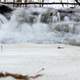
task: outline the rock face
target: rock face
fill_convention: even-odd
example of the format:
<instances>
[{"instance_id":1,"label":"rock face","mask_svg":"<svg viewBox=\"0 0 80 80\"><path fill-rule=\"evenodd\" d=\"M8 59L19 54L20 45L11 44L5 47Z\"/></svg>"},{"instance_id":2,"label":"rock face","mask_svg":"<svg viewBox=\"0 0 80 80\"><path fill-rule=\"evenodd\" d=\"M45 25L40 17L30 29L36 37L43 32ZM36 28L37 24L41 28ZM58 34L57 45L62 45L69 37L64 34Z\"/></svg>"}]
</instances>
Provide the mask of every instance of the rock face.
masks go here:
<instances>
[{"instance_id":1,"label":"rock face","mask_svg":"<svg viewBox=\"0 0 80 80\"><path fill-rule=\"evenodd\" d=\"M0 13L2 14L9 13L13 11L13 9L6 5L2 4L0 4Z\"/></svg>"},{"instance_id":2,"label":"rock face","mask_svg":"<svg viewBox=\"0 0 80 80\"><path fill-rule=\"evenodd\" d=\"M0 14L4 15L7 19L10 19L11 11L12 13L13 9L6 5L2 4L0 4Z\"/></svg>"}]
</instances>

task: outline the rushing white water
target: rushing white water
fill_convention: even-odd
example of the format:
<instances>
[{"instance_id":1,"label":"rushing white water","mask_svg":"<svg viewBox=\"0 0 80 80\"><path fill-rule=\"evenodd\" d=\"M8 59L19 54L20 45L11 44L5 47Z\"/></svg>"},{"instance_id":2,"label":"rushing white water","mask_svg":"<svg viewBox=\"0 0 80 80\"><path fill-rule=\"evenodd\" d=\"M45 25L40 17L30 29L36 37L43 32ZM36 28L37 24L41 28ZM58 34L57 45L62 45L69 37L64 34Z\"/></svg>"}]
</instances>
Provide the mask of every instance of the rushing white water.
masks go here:
<instances>
[{"instance_id":1,"label":"rushing white water","mask_svg":"<svg viewBox=\"0 0 80 80\"><path fill-rule=\"evenodd\" d=\"M67 44L80 45L80 20L79 22L80 17L79 15L73 16L76 14L72 14L60 16L62 15L56 11L58 10L42 8L35 9L35 8L26 9L20 8L16 10L12 13L11 19L12 20L8 21L2 17L2 19L0 16L0 20L3 21L4 21L5 24L1 24L0 35L0 43L28 43L26 42L35 43L50 43L48 44L55 43L63 43Z\"/></svg>"},{"instance_id":2,"label":"rushing white water","mask_svg":"<svg viewBox=\"0 0 80 80\"><path fill-rule=\"evenodd\" d=\"M1 28L2 24L4 24L8 22L8 21L4 16L0 14L0 26Z\"/></svg>"}]
</instances>

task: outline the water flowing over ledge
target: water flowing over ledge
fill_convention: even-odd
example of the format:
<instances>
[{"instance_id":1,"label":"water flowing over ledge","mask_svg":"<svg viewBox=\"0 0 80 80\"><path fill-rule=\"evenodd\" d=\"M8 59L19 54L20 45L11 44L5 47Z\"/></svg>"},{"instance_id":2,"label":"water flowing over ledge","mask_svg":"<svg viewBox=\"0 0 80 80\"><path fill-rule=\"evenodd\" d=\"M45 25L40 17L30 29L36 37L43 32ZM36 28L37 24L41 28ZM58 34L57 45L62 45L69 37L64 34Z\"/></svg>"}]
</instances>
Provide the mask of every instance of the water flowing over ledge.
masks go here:
<instances>
[{"instance_id":1,"label":"water flowing over ledge","mask_svg":"<svg viewBox=\"0 0 80 80\"><path fill-rule=\"evenodd\" d=\"M75 11L71 12L66 10L68 9L65 9L66 13L65 14L63 10L62 10L63 12L58 12L60 11L55 9L49 8L19 8L15 10L10 14L6 14L11 18L9 20L6 18L1 14L0 15L0 43L29 43L47 44L60 43L64 44L68 44L80 46L80 16L79 14L80 12Z\"/></svg>"}]
</instances>

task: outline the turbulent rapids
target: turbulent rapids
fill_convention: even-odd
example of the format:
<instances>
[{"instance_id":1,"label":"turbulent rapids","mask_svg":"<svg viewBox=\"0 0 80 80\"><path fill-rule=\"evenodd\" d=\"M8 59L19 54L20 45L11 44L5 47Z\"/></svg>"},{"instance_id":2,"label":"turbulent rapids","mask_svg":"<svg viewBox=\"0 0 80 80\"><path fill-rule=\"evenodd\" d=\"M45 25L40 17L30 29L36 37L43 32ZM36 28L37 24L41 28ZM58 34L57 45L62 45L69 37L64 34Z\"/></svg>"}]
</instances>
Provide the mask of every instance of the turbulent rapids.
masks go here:
<instances>
[{"instance_id":1,"label":"turbulent rapids","mask_svg":"<svg viewBox=\"0 0 80 80\"><path fill-rule=\"evenodd\" d=\"M59 43L65 44L78 45L79 47L80 43L80 13L78 9L78 11L74 11L77 9L71 9L71 11L66 9L64 10L58 10L50 8L18 8L16 9L9 14L7 13L5 13L5 15L0 14L0 43L44 43L46 44ZM9 17L8 19L6 18Z\"/></svg>"}]
</instances>

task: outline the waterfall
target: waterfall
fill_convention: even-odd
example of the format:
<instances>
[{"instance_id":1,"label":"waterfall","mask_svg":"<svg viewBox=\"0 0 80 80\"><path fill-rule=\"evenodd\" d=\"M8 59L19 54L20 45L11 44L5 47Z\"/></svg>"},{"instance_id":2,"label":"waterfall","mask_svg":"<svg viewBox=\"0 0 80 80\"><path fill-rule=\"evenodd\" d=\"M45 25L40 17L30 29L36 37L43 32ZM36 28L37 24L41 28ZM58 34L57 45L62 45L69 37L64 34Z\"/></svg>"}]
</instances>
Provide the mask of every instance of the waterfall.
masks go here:
<instances>
[{"instance_id":1,"label":"waterfall","mask_svg":"<svg viewBox=\"0 0 80 80\"><path fill-rule=\"evenodd\" d=\"M2 24L4 24L8 22L8 21L1 13L0 15L0 26L1 28Z\"/></svg>"},{"instance_id":2,"label":"waterfall","mask_svg":"<svg viewBox=\"0 0 80 80\"><path fill-rule=\"evenodd\" d=\"M72 19L70 15L74 16L73 15L73 14L62 15L58 12L56 11L58 10L50 9L51 10L44 8L39 9L41 8L34 9L36 8L30 9L31 8L26 9L24 8L21 8L17 9L13 12L10 20L8 22L7 20L4 16L0 15L0 23L2 28L0 30L0 43L30 43L28 42L33 43L41 43L45 44L44 43L48 44L59 43L66 44L79 45L80 43L80 21L75 20L77 21L75 21L73 18ZM80 18L77 16L78 17L75 16L77 20L77 17ZM63 21L62 19L63 16Z\"/></svg>"}]
</instances>

